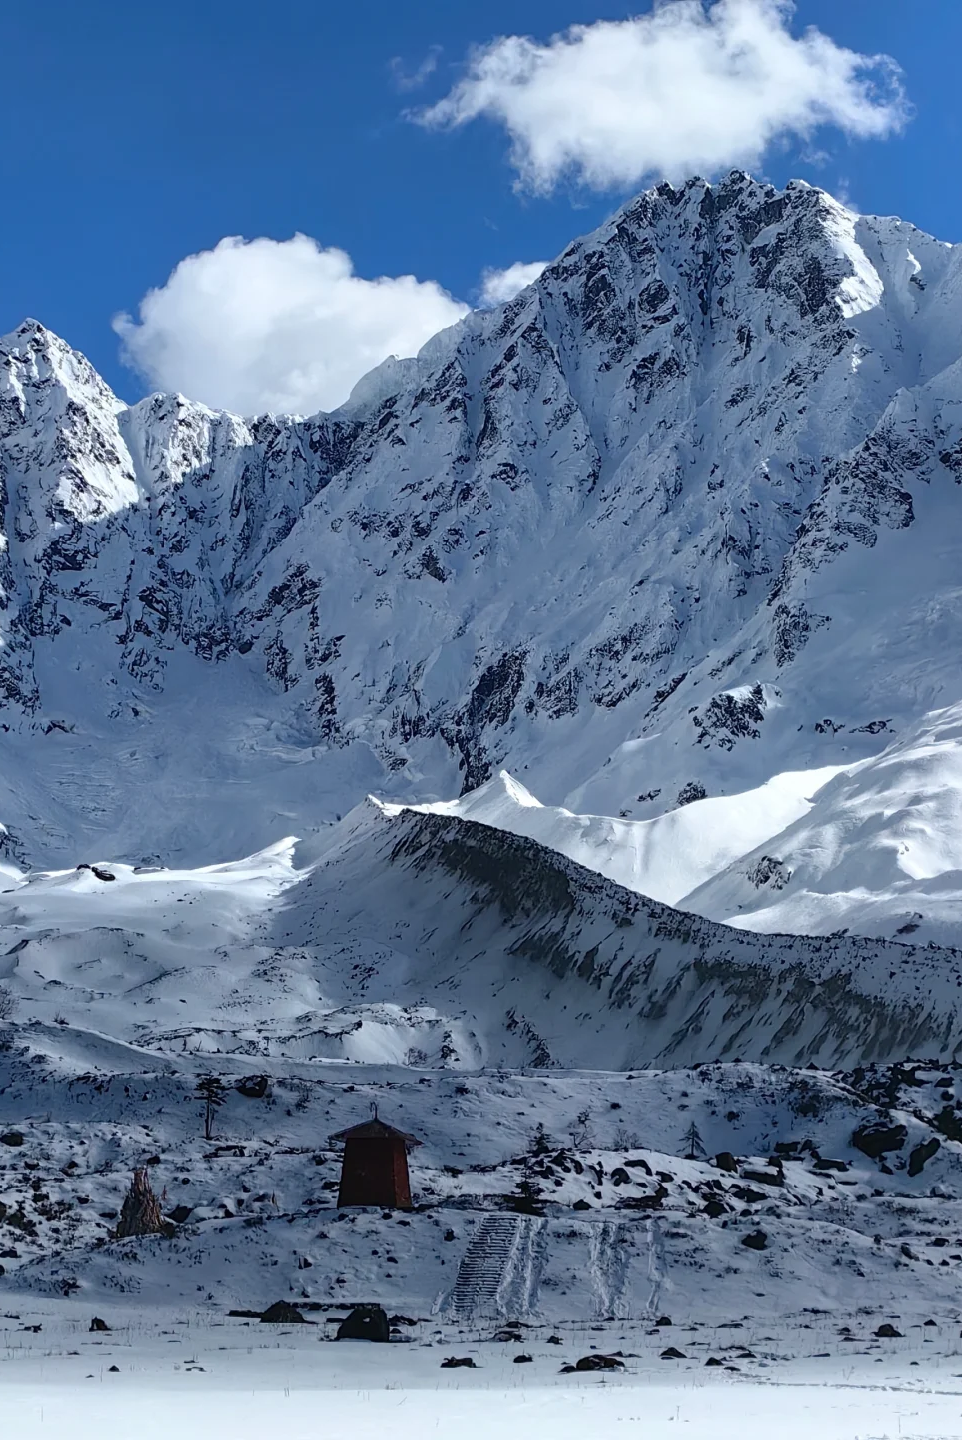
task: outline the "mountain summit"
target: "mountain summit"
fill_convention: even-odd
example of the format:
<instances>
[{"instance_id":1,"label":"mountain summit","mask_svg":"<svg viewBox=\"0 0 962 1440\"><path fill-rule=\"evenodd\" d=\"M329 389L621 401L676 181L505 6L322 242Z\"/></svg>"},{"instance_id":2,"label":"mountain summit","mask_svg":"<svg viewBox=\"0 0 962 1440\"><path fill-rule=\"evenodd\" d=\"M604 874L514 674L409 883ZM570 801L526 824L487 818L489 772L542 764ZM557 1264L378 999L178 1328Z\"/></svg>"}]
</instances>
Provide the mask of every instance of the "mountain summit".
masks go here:
<instances>
[{"instance_id":1,"label":"mountain summit","mask_svg":"<svg viewBox=\"0 0 962 1440\"><path fill-rule=\"evenodd\" d=\"M514 300L438 334L415 359L381 365L334 414L244 419L164 394L124 407L83 358L33 320L0 342L2 788L0 806L12 854L75 863L78 847L192 863L257 849L294 831L307 837L373 790L393 800L423 800L475 789L503 765L544 802L643 820L690 799L747 789L782 771L846 765L875 755L927 711L962 699L956 664L962 452L962 253L897 219L857 216L822 191L794 181L781 191L735 172L719 184L658 185L566 251Z\"/></svg>"}]
</instances>

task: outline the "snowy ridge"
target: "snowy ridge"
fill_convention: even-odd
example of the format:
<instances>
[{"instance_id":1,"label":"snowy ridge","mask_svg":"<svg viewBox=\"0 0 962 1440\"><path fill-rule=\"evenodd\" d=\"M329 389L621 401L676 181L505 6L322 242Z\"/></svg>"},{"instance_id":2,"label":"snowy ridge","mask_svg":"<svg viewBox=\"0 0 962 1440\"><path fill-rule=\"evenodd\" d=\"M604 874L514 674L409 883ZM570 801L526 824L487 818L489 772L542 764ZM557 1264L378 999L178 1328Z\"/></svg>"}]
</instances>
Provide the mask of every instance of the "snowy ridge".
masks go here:
<instances>
[{"instance_id":1,"label":"snowy ridge","mask_svg":"<svg viewBox=\"0 0 962 1440\"><path fill-rule=\"evenodd\" d=\"M775 777L753 791L726 797L705 798L647 821L627 821L606 816L578 815L561 807L544 806L506 770L457 800L408 806L384 804L385 813L395 814L406 808L427 813L456 815L536 840L625 887L666 903L687 905L685 897L703 883L809 812L819 789L839 772L836 766L819 771L786 773Z\"/></svg>"},{"instance_id":2,"label":"snowy ridge","mask_svg":"<svg viewBox=\"0 0 962 1440\"><path fill-rule=\"evenodd\" d=\"M473 1070L488 1064L620 1069L732 1059L848 1066L926 1052L952 1060L962 1046L962 956L956 950L837 935L822 938L751 934L660 904L586 869L539 843L471 820L367 803L329 833L326 850L312 867L292 870L288 845L241 862L187 873L102 867L31 877L0 897L7 946L0 972L36 1042L73 1054L75 1032L146 1052L258 1055L315 1062L338 1060Z\"/></svg>"},{"instance_id":3,"label":"snowy ridge","mask_svg":"<svg viewBox=\"0 0 962 1440\"><path fill-rule=\"evenodd\" d=\"M456 815L532 838L632 890L701 915L751 930L815 935L842 932L953 945L957 937L962 893L962 730L958 705L929 713L875 756L848 766L779 774L751 791L697 800L645 822L576 814L562 807L544 806L505 770L462 798L408 807L428 813ZM405 807L385 805L388 814Z\"/></svg>"},{"instance_id":4,"label":"snowy ridge","mask_svg":"<svg viewBox=\"0 0 962 1440\"><path fill-rule=\"evenodd\" d=\"M617 886L537 844L467 820L405 811L381 825L361 823L343 848L292 891L280 920L285 936L303 947L340 944L347 935L362 937L383 956L371 985L394 991L401 976L459 998L480 1027L492 1004L504 1017L503 1053L508 1062L621 1068L732 1057L830 1064L931 1052L951 1056L958 1045L960 959L956 951L844 937L753 936L671 909Z\"/></svg>"}]
</instances>

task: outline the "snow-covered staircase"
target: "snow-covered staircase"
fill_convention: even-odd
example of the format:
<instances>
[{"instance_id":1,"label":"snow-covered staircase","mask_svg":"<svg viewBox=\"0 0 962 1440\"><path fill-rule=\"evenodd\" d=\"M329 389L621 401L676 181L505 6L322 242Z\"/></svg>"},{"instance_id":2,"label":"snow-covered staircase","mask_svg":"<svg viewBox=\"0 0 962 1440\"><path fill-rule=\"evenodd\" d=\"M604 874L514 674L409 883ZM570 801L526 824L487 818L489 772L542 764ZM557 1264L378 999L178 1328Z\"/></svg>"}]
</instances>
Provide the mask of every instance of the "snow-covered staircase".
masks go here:
<instances>
[{"instance_id":1,"label":"snow-covered staircase","mask_svg":"<svg viewBox=\"0 0 962 1440\"><path fill-rule=\"evenodd\" d=\"M539 1241L545 1222L526 1215L486 1215L464 1254L446 1309L453 1315L463 1319L485 1316L521 1315L531 1309L537 1283Z\"/></svg>"}]
</instances>

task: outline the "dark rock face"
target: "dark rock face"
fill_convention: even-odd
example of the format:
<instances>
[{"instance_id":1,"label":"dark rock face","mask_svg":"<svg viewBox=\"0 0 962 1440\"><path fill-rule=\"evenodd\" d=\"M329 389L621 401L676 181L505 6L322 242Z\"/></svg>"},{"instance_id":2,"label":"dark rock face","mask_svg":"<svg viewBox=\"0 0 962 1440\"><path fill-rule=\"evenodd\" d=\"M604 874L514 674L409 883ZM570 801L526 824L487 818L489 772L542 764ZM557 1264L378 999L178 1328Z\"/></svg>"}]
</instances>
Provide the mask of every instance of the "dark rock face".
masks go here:
<instances>
[{"instance_id":1,"label":"dark rock face","mask_svg":"<svg viewBox=\"0 0 962 1440\"><path fill-rule=\"evenodd\" d=\"M12 1148L19 1147L24 1144L24 1137L21 1132L12 1130L0 1135L0 1143Z\"/></svg>"},{"instance_id":2,"label":"dark rock face","mask_svg":"<svg viewBox=\"0 0 962 1440\"><path fill-rule=\"evenodd\" d=\"M337 1339L367 1340L386 1344L390 1339L390 1323L386 1312L382 1307L374 1305L356 1306L338 1327Z\"/></svg>"},{"instance_id":3,"label":"dark rock face","mask_svg":"<svg viewBox=\"0 0 962 1440\"><path fill-rule=\"evenodd\" d=\"M889 1322L885 1322L878 1327L874 1333L876 1338L904 1338L901 1332Z\"/></svg>"},{"instance_id":4,"label":"dark rock face","mask_svg":"<svg viewBox=\"0 0 962 1440\"><path fill-rule=\"evenodd\" d=\"M784 889L790 881L792 873L790 868L781 860L764 854L752 866L748 873L748 880L757 888L768 887L775 892Z\"/></svg>"},{"instance_id":5,"label":"dark rock face","mask_svg":"<svg viewBox=\"0 0 962 1440\"><path fill-rule=\"evenodd\" d=\"M741 1243L744 1247L759 1251L767 1248L768 1238L766 1232L760 1229L757 1229L742 1237Z\"/></svg>"},{"instance_id":6,"label":"dark rock face","mask_svg":"<svg viewBox=\"0 0 962 1440\"><path fill-rule=\"evenodd\" d=\"M859 1127L852 1135L852 1146L871 1158L879 1159L885 1154L900 1150L904 1145L908 1137L907 1128L901 1124L886 1125L880 1122L873 1122Z\"/></svg>"}]
</instances>

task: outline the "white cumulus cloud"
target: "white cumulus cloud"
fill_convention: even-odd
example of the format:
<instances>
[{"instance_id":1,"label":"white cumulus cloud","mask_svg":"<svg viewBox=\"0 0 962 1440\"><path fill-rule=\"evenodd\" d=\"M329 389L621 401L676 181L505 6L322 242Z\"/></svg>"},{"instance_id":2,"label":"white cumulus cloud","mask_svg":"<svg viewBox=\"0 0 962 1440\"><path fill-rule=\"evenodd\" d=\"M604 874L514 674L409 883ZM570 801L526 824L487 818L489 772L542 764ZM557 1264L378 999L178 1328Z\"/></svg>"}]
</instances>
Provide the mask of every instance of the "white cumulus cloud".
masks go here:
<instances>
[{"instance_id":1,"label":"white cumulus cloud","mask_svg":"<svg viewBox=\"0 0 962 1440\"><path fill-rule=\"evenodd\" d=\"M355 275L350 257L343 250L322 248L310 237L299 234L288 240L224 238L213 249L182 259L163 286L149 291L140 303L137 320L123 313L112 322L122 340L125 361L159 389L180 391L192 399L247 415L269 411L307 414L336 407L345 401L357 379L391 355L413 356L432 335L463 317L469 310L434 281L421 281L410 275L369 280Z\"/></svg>"},{"instance_id":2,"label":"white cumulus cloud","mask_svg":"<svg viewBox=\"0 0 962 1440\"><path fill-rule=\"evenodd\" d=\"M624 20L577 25L543 43L519 36L500 37L472 54L466 75L447 97L414 117L428 126L457 127L483 116L503 124L511 139L511 159L524 186L545 193L567 174L596 189L627 187L652 174L678 180L696 172L709 175L732 166L755 167L771 143L787 136L806 136L826 124L854 137L882 137L902 127L908 113L894 60L845 49L814 27L794 36L790 27L794 6L787 0L661 0L651 13Z\"/></svg>"},{"instance_id":3,"label":"white cumulus cloud","mask_svg":"<svg viewBox=\"0 0 962 1440\"><path fill-rule=\"evenodd\" d=\"M546 267L547 262L536 261L531 263L516 262L503 269L488 268L483 272L481 284L481 303L486 306L495 306L511 299L527 286L537 280Z\"/></svg>"}]
</instances>

